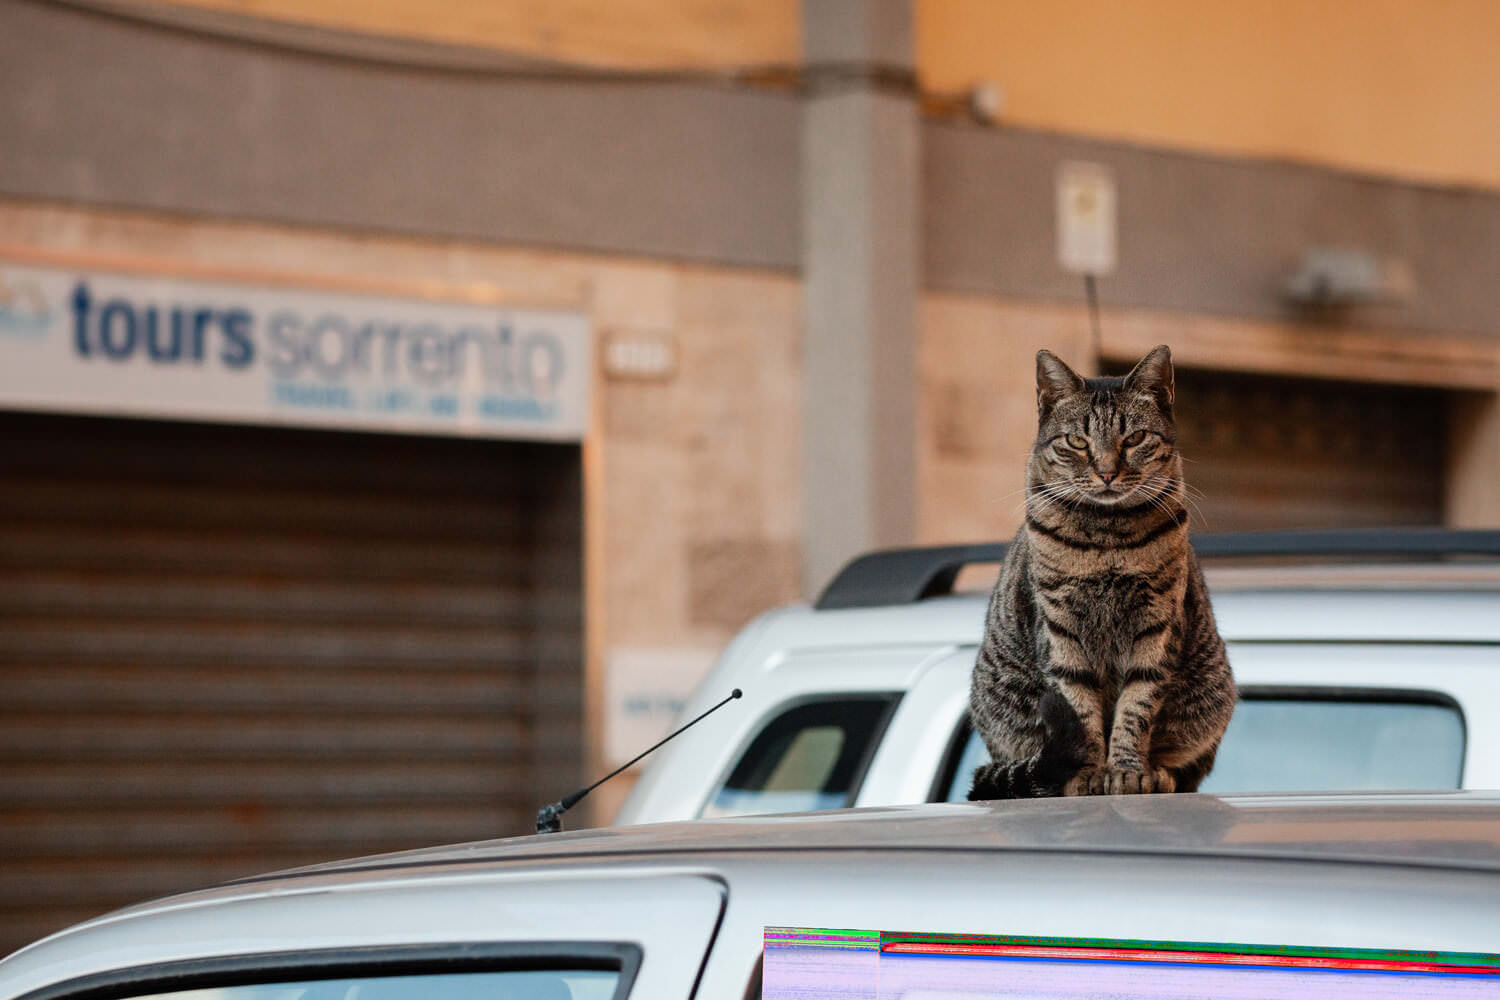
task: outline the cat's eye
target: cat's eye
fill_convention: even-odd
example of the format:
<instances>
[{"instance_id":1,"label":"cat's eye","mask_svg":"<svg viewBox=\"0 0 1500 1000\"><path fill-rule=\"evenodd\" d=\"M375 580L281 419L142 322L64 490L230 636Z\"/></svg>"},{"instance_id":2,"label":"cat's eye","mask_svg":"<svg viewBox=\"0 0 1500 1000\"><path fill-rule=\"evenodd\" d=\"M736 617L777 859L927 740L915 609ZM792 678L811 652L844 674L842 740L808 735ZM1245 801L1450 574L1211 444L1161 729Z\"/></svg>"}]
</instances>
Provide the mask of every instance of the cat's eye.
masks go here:
<instances>
[{"instance_id":1,"label":"cat's eye","mask_svg":"<svg viewBox=\"0 0 1500 1000\"><path fill-rule=\"evenodd\" d=\"M1087 449L1088 443L1086 439L1080 436L1071 434L1066 436L1066 442L1069 447L1077 450L1082 451Z\"/></svg>"},{"instance_id":2,"label":"cat's eye","mask_svg":"<svg viewBox=\"0 0 1500 1000\"><path fill-rule=\"evenodd\" d=\"M1123 444L1127 447L1132 447L1139 444L1144 440L1145 434L1144 430L1136 430L1123 439Z\"/></svg>"}]
</instances>

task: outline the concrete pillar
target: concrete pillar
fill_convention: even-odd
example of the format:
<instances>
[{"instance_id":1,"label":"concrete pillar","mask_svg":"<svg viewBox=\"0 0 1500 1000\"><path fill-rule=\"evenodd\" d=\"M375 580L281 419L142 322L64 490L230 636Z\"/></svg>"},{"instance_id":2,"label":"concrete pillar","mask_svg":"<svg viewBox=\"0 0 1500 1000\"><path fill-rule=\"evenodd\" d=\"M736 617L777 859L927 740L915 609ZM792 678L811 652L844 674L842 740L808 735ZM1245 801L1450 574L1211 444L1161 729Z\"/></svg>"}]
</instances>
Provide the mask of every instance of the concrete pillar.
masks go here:
<instances>
[{"instance_id":1,"label":"concrete pillar","mask_svg":"<svg viewBox=\"0 0 1500 1000\"><path fill-rule=\"evenodd\" d=\"M911 543L915 530L915 366L920 257L920 119L914 83L911 0L803 0L804 41L809 80L802 135L802 224L805 309L804 592L813 596L848 558L870 548Z\"/></svg>"},{"instance_id":2,"label":"concrete pillar","mask_svg":"<svg viewBox=\"0 0 1500 1000\"><path fill-rule=\"evenodd\" d=\"M1445 523L1450 527L1483 528L1500 528L1500 393L1492 392L1454 393L1451 402L1447 479L1445 493Z\"/></svg>"}]
</instances>

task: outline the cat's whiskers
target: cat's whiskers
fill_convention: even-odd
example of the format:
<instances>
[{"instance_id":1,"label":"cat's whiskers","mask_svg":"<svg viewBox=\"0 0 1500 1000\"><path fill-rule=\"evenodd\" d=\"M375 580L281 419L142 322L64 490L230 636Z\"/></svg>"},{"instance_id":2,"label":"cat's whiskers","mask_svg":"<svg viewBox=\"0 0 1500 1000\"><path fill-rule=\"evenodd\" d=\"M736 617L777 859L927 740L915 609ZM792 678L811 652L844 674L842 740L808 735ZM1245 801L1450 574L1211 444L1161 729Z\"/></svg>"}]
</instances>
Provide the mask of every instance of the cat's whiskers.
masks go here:
<instances>
[{"instance_id":1,"label":"cat's whiskers","mask_svg":"<svg viewBox=\"0 0 1500 1000\"><path fill-rule=\"evenodd\" d=\"M1028 513L1032 511L1031 503L1034 498L1038 503L1037 514L1056 506L1071 507L1070 501L1083 492L1073 483L1068 481L1053 481L1027 487L1027 496L1012 514L1019 510L1021 506L1026 506Z\"/></svg>"},{"instance_id":2,"label":"cat's whiskers","mask_svg":"<svg viewBox=\"0 0 1500 1000\"><path fill-rule=\"evenodd\" d=\"M1013 512L1018 511L1023 507L1030 513L1034 508L1038 512L1044 511L1058 504L1063 494L1060 487L1056 484L1046 484L1030 489L1026 496Z\"/></svg>"},{"instance_id":3,"label":"cat's whiskers","mask_svg":"<svg viewBox=\"0 0 1500 1000\"><path fill-rule=\"evenodd\" d=\"M1186 480L1186 478L1180 475L1174 476L1167 473L1159 473L1156 477L1166 479L1179 486L1186 492L1201 498L1205 495L1202 490Z\"/></svg>"},{"instance_id":4,"label":"cat's whiskers","mask_svg":"<svg viewBox=\"0 0 1500 1000\"><path fill-rule=\"evenodd\" d=\"M1045 484L1035 485L1029 484L1014 490L995 498L993 502L999 503L1021 494L1031 494L1052 484Z\"/></svg>"},{"instance_id":5,"label":"cat's whiskers","mask_svg":"<svg viewBox=\"0 0 1500 1000\"><path fill-rule=\"evenodd\" d=\"M1170 517L1178 513L1169 506L1162 493L1158 492L1148 495L1148 502L1156 509L1165 515Z\"/></svg>"},{"instance_id":6,"label":"cat's whiskers","mask_svg":"<svg viewBox=\"0 0 1500 1000\"><path fill-rule=\"evenodd\" d=\"M1206 499L1206 494L1200 489L1180 477L1165 477L1172 484L1179 488L1182 492L1184 501L1190 504L1194 504L1200 500Z\"/></svg>"},{"instance_id":7,"label":"cat's whiskers","mask_svg":"<svg viewBox=\"0 0 1500 1000\"><path fill-rule=\"evenodd\" d=\"M1164 497L1169 492L1175 492L1178 499L1204 527L1208 528L1208 521L1197 500L1203 497L1202 491L1197 490L1180 477L1159 474L1152 477L1152 484L1158 497ZM1194 497L1193 492L1198 492L1198 498Z\"/></svg>"}]
</instances>

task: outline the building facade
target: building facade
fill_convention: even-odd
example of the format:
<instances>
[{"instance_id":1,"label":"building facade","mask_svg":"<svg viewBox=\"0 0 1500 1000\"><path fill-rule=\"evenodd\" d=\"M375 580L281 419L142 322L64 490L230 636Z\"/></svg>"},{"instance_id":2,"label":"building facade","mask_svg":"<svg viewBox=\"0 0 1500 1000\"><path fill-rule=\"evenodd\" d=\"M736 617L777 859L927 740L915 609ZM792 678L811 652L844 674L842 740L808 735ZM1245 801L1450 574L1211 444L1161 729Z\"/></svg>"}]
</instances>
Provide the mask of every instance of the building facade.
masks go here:
<instances>
[{"instance_id":1,"label":"building facade","mask_svg":"<svg viewBox=\"0 0 1500 1000\"><path fill-rule=\"evenodd\" d=\"M1119 370L1159 342L1173 346L1200 528L1500 523L1500 165L1464 157L1391 164L1356 136L1332 151L1223 132L1195 145L1191 114L1105 135L1025 96L1047 82L1022 61L1015 121L975 122L947 97L1006 50L962 48L963 6L883 2L742 4L746 41L727 50L698 14L635 4L679 32L619 27L629 46L549 25L489 28L464 4L478 48L399 19L400 3L144 6L25 1L0 8L0 297L4 524L0 528L0 717L0 948L146 894L333 856L527 832L532 812L648 745L721 645L760 610L812 594L838 562L864 546L1005 538L1019 524L1022 464L1034 430L1033 352L1046 346L1085 371ZM1100 327L1093 335L1080 278L1057 264L1057 173L1069 162L1105 167L1117 193L1118 265L1099 279ZM1287 300L1285 282L1316 248L1352 248L1393 271L1395 295L1310 310ZM518 380L567 371L568 422L548 426L534 388L485 395L484 365ZM499 328L576 337L576 354L511 356ZM284 365L240 404L245 343ZM39 368L26 322L44 312L61 362ZM592 819L606 821L626 784L595 793ZM335 393L360 381L362 416Z\"/></svg>"}]
</instances>

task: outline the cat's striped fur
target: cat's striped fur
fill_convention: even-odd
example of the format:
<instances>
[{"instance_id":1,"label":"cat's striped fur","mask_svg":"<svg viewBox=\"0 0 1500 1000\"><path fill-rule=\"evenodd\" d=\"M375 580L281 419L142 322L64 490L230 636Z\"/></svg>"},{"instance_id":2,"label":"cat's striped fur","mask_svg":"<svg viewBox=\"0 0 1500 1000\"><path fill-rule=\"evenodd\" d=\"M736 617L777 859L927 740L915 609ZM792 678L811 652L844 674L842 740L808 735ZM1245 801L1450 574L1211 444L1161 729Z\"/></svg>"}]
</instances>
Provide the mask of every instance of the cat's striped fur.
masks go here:
<instances>
[{"instance_id":1,"label":"cat's striped fur","mask_svg":"<svg viewBox=\"0 0 1500 1000\"><path fill-rule=\"evenodd\" d=\"M973 671L970 704L973 723L994 760L976 769L970 799L1194 790L1210 769L1235 703L1235 685L1188 535L1188 509L1172 411L1174 384L1169 349L1163 345L1150 352L1127 377L1083 379L1046 350L1037 356L1039 431L1027 468L1027 518L1010 548L987 611L984 639Z\"/></svg>"}]
</instances>

